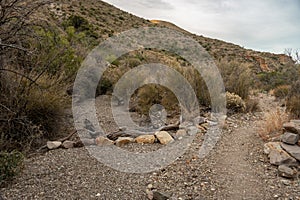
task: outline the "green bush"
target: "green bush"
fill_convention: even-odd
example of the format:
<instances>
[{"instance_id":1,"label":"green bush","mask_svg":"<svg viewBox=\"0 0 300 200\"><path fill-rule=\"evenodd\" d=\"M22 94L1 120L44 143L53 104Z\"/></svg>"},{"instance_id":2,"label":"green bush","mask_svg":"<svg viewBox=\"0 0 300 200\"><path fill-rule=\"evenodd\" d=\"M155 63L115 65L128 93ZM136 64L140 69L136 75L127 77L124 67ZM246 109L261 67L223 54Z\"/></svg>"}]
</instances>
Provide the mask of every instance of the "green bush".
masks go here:
<instances>
[{"instance_id":1,"label":"green bush","mask_svg":"<svg viewBox=\"0 0 300 200\"><path fill-rule=\"evenodd\" d=\"M108 93L112 93L113 91L113 85L111 81L107 78L105 78L105 77L101 79L100 82L97 87L96 96L103 95Z\"/></svg>"},{"instance_id":2,"label":"green bush","mask_svg":"<svg viewBox=\"0 0 300 200\"><path fill-rule=\"evenodd\" d=\"M22 153L18 151L13 151L9 153L4 151L1 151L0 154L0 185L1 185L7 180L11 180L12 178L20 173L23 167L23 165L24 157Z\"/></svg>"},{"instance_id":3,"label":"green bush","mask_svg":"<svg viewBox=\"0 0 300 200\"><path fill-rule=\"evenodd\" d=\"M294 82L297 81L300 74L299 73L299 65L295 65L289 65L283 67L283 68L276 70L278 71L267 72L263 72L258 74L257 76L261 84L261 86L260 84L261 89L269 91L269 90L274 89L279 86L284 85L290 85Z\"/></svg>"},{"instance_id":4,"label":"green bush","mask_svg":"<svg viewBox=\"0 0 300 200\"><path fill-rule=\"evenodd\" d=\"M274 90L274 96L279 99L284 99L288 96L291 86L289 85L281 85L277 87Z\"/></svg>"}]
</instances>

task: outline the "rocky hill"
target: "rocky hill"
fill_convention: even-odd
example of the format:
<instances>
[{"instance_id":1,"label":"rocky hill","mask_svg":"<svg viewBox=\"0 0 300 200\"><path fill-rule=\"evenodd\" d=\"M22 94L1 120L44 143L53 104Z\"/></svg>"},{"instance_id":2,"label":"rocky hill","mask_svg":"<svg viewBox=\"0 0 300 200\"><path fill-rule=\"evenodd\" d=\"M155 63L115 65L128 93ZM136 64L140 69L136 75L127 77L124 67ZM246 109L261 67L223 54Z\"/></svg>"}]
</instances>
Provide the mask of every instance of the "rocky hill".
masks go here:
<instances>
[{"instance_id":1,"label":"rocky hill","mask_svg":"<svg viewBox=\"0 0 300 200\"><path fill-rule=\"evenodd\" d=\"M234 60L239 62L248 64L249 66L255 73L275 71L290 63L293 63L292 58L283 54L276 54L264 52L260 52L244 48L238 45L219 40L193 34L171 23L158 20L151 20L151 21L140 18L119 9L102 1L77 1L73 0L69 1L63 0L53 2L47 7L48 11L45 12L48 20L55 22L60 28L64 21L68 19L70 16L74 15L82 17L87 20L100 39L101 40L120 32L134 28L145 26L161 26L166 27L180 31L192 37L196 40L217 60L225 59L230 61Z\"/></svg>"}]
</instances>

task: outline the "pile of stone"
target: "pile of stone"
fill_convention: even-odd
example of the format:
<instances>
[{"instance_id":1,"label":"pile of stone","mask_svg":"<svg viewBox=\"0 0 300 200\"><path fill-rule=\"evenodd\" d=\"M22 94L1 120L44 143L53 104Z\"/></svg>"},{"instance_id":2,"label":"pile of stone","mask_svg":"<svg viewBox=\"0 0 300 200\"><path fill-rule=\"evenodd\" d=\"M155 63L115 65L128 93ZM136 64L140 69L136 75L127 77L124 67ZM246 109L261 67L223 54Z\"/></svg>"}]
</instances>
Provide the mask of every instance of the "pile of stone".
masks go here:
<instances>
[{"instance_id":1,"label":"pile of stone","mask_svg":"<svg viewBox=\"0 0 300 200\"><path fill-rule=\"evenodd\" d=\"M270 159L270 163L278 166L278 171L280 176L287 178L297 178L300 174L300 120L292 120L283 125L285 133L281 137L281 142L269 142L264 145L264 152L268 155Z\"/></svg>"},{"instance_id":2,"label":"pile of stone","mask_svg":"<svg viewBox=\"0 0 300 200\"><path fill-rule=\"evenodd\" d=\"M77 147L97 145L97 146L110 145L122 146L130 143L147 144L159 143L163 145L166 145L176 140L180 140L184 137L194 135L201 131L205 131L208 127L207 119L201 117L197 117L193 122L189 122L181 124L175 124L163 127L161 130L154 133L145 134L138 131L129 133L129 131L126 131L126 128L121 128L118 132L102 136L99 132L95 131L95 128L90 121L85 121L85 128L87 131L86 137L81 137L81 140L76 142L68 140L52 141L48 141L46 146L48 150L63 148L68 149Z\"/></svg>"}]
</instances>

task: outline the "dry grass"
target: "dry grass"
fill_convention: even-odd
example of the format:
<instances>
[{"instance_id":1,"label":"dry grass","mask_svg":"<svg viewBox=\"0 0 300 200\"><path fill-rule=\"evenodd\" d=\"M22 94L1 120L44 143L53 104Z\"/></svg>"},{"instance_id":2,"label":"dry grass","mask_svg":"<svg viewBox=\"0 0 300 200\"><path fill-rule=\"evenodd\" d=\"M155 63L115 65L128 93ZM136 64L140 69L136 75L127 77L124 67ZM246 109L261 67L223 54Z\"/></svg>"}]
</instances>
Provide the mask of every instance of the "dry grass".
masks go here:
<instances>
[{"instance_id":1,"label":"dry grass","mask_svg":"<svg viewBox=\"0 0 300 200\"><path fill-rule=\"evenodd\" d=\"M283 134L283 124L289 120L289 118L288 114L277 109L276 111L269 112L265 114L264 119L260 124L259 135L264 141L267 141L272 138L280 135Z\"/></svg>"}]
</instances>

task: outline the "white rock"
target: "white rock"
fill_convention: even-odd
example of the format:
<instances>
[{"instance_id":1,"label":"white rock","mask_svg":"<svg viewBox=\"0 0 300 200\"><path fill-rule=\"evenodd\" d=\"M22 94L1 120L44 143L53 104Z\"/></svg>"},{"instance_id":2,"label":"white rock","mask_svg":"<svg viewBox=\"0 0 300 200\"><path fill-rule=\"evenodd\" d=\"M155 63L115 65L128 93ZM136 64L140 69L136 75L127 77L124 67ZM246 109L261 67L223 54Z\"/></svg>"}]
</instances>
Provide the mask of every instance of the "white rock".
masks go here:
<instances>
[{"instance_id":1,"label":"white rock","mask_svg":"<svg viewBox=\"0 0 300 200\"><path fill-rule=\"evenodd\" d=\"M59 148L62 144L62 142L58 141L48 141L47 144L47 148L51 150Z\"/></svg>"},{"instance_id":2,"label":"white rock","mask_svg":"<svg viewBox=\"0 0 300 200\"><path fill-rule=\"evenodd\" d=\"M182 138L183 137L187 135L187 134L186 130L182 129L179 129L174 135L176 139Z\"/></svg>"},{"instance_id":3,"label":"white rock","mask_svg":"<svg viewBox=\"0 0 300 200\"><path fill-rule=\"evenodd\" d=\"M134 142L134 139L129 137L119 137L115 142L116 145L119 146L119 147L129 143Z\"/></svg>"},{"instance_id":4,"label":"white rock","mask_svg":"<svg viewBox=\"0 0 300 200\"><path fill-rule=\"evenodd\" d=\"M96 144L95 139L86 138L82 138L81 140L83 144L83 145L88 146L95 145Z\"/></svg>"},{"instance_id":5,"label":"white rock","mask_svg":"<svg viewBox=\"0 0 300 200\"><path fill-rule=\"evenodd\" d=\"M97 137L95 141L97 145L97 146L101 146L112 145L114 144L114 141L108 139L108 138L102 136L98 136L100 137Z\"/></svg>"},{"instance_id":6,"label":"white rock","mask_svg":"<svg viewBox=\"0 0 300 200\"><path fill-rule=\"evenodd\" d=\"M164 131L158 131L160 132L156 132L155 135L161 144L165 144L164 145L174 141L174 140L170 134L168 132Z\"/></svg>"},{"instance_id":7,"label":"white rock","mask_svg":"<svg viewBox=\"0 0 300 200\"><path fill-rule=\"evenodd\" d=\"M149 144L153 144L155 141L155 136L153 135L143 135L139 136L135 138L135 142L141 144L147 144L145 143Z\"/></svg>"},{"instance_id":8,"label":"white rock","mask_svg":"<svg viewBox=\"0 0 300 200\"><path fill-rule=\"evenodd\" d=\"M67 140L62 143L62 147L67 149L74 148L75 142Z\"/></svg>"}]
</instances>

